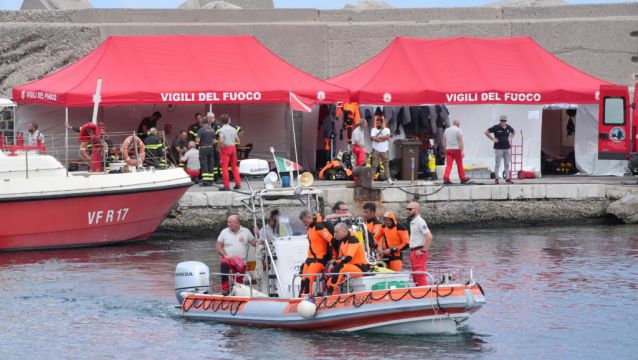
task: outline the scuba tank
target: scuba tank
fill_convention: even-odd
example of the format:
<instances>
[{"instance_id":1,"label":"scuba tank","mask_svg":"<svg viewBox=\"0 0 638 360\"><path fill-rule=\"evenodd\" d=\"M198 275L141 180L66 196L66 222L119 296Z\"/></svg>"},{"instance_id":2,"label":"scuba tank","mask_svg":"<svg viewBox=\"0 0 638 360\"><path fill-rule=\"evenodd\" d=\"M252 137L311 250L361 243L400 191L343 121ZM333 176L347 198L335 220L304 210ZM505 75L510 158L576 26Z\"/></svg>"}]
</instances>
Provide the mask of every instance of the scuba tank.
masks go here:
<instances>
[{"instance_id":1,"label":"scuba tank","mask_svg":"<svg viewBox=\"0 0 638 360\"><path fill-rule=\"evenodd\" d=\"M363 240L364 242L364 235L362 230L361 227L354 225L351 227L351 231L354 235L359 241L362 245L364 245Z\"/></svg>"},{"instance_id":2,"label":"scuba tank","mask_svg":"<svg viewBox=\"0 0 638 360\"><path fill-rule=\"evenodd\" d=\"M431 174L435 174L436 172L436 159L435 157L432 149L429 149L428 152L427 158L428 162L427 160L428 167L427 165L428 170Z\"/></svg>"}]
</instances>

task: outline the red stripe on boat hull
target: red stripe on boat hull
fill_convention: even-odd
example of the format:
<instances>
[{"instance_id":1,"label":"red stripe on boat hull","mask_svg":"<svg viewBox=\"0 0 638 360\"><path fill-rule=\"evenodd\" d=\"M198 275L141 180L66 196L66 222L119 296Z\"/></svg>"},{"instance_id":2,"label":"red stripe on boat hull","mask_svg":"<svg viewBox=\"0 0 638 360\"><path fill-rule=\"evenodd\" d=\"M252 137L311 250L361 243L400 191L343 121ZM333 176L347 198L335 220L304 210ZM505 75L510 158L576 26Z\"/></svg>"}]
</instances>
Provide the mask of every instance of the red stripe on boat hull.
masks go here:
<instances>
[{"instance_id":1,"label":"red stripe on boat hull","mask_svg":"<svg viewBox=\"0 0 638 360\"><path fill-rule=\"evenodd\" d=\"M299 330L316 331L345 331L349 329L354 328L400 320L445 314L446 313L453 314L466 312L464 308L437 309L427 308L429 309L389 313L377 314L345 319L337 319L324 321L318 320L316 322L301 324L279 324L273 323L269 324L238 321L232 321L218 320L225 323L236 325L246 325L260 327L279 328L283 328Z\"/></svg>"},{"instance_id":2,"label":"red stripe on boat hull","mask_svg":"<svg viewBox=\"0 0 638 360\"><path fill-rule=\"evenodd\" d=\"M0 229L0 250L7 250L68 247L105 244L137 239L145 239L155 231L170 209L186 191L188 186L140 192L48 199L35 199L31 201L0 202L0 218L4 224Z\"/></svg>"}]
</instances>

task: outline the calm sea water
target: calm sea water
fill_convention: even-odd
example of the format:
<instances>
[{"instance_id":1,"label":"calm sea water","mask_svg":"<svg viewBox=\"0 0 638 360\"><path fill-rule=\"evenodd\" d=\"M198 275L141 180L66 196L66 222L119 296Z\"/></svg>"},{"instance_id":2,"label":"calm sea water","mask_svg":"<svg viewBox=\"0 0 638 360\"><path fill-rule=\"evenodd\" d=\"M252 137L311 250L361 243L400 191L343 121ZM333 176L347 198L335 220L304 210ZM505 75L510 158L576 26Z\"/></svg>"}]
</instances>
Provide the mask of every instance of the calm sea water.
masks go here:
<instances>
[{"instance_id":1,"label":"calm sea water","mask_svg":"<svg viewBox=\"0 0 638 360\"><path fill-rule=\"evenodd\" d=\"M488 303L472 317L458 336L397 336L301 333L283 330L257 329L183 320L174 307L173 274L175 263L186 260L201 260L217 268L212 241L204 237L185 239L179 235L159 234L151 241L119 246L70 250L0 253L0 359L45 358L141 358L148 359L197 357L214 359L273 358L413 359L434 358L537 358L548 359L599 358L635 358L638 347L638 305L638 226L598 226L531 229L518 229L435 232L435 242L429 264L431 268L450 263L474 267L476 276L486 291Z\"/></svg>"}]
</instances>

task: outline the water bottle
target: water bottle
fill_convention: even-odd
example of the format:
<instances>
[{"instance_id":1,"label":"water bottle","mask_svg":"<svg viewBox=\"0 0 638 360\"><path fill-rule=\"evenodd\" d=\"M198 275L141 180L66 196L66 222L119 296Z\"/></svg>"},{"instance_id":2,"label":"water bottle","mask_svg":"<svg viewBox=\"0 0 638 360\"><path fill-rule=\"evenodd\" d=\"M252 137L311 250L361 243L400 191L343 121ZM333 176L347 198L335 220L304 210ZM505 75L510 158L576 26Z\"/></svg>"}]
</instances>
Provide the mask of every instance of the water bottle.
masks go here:
<instances>
[{"instance_id":1,"label":"water bottle","mask_svg":"<svg viewBox=\"0 0 638 360\"><path fill-rule=\"evenodd\" d=\"M280 217L279 215L279 235L282 236L292 236L293 234L292 228L289 221L289 218L286 216L281 215Z\"/></svg>"}]
</instances>

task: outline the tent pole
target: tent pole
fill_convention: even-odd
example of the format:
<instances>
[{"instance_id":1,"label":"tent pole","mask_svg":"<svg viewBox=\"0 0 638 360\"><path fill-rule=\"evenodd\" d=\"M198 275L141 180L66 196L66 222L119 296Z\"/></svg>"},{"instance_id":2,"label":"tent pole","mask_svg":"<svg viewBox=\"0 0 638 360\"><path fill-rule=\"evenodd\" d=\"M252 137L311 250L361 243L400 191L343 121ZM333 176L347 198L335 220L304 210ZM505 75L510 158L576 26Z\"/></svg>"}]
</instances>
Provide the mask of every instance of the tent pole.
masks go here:
<instances>
[{"instance_id":1,"label":"tent pole","mask_svg":"<svg viewBox=\"0 0 638 360\"><path fill-rule=\"evenodd\" d=\"M69 111L68 107L65 107L65 161L66 175L68 178L69 174L69 158L68 154L69 138L68 125L69 127Z\"/></svg>"},{"instance_id":2,"label":"tent pole","mask_svg":"<svg viewBox=\"0 0 638 360\"><path fill-rule=\"evenodd\" d=\"M290 111L292 127L293 141L295 159L297 175L297 184L299 185L300 178L299 177L299 164L297 150L296 136L295 132L294 115L292 107L289 103L288 106L290 110Z\"/></svg>"},{"instance_id":3,"label":"tent pole","mask_svg":"<svg viewBox=\"0 0 638 360\"><path fill-rule=\"evenodd\" d=\"M99 108L99 104L101 101L101 97L102 79L98 77L97 82L96 91L93 97L94 105L93 113L92 118L92 122L93 124L97 124L97 117Z\"/></svg>"}]
</instances>

